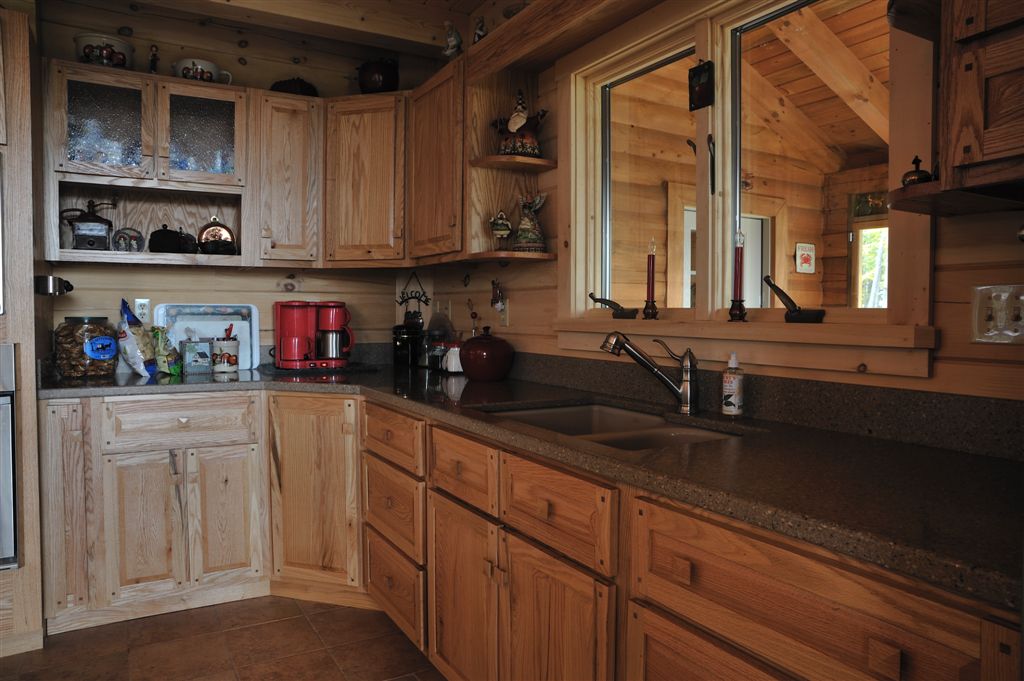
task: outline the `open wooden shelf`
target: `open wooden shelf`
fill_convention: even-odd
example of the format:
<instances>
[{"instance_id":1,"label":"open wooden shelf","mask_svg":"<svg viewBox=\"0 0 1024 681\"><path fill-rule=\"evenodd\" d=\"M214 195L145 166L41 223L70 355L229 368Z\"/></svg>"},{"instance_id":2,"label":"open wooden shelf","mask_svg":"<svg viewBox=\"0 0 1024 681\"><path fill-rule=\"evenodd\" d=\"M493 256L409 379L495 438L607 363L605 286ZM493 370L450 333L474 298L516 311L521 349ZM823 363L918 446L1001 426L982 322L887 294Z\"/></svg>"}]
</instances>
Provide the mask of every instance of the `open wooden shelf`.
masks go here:
<instances>
[{"instance_id":1,"label":"open wooden shelf","mask_svg":"<svg viewBox=\"0 0 1024 681\"><path fill-rule=\"evenodd\" d=\"M477 262L488 262L527 261L552 261L556 259L557 255L551 252L527 252L505 251L484 251L482 252L472 253L461 255L458 259L462 261Z\"/></svg>"},{"instance_id":2,"label":"open wooden shelf","mask_svg":"<svg viewBox=\"0 0 1024 681\"><path fill-rule=\"evenodd\" d=\"M490 155L470 160L470 166L482 168L538 173L544 172L557 168L557 161L548 159L514 155Z\"/></svg>"},{"instance_id":3,"label":"open wooden shelf","mask_svg":"<svg viewBox=\"0 0 1024 681\"><path fill-rule=\"evenodd\" d=\"M1024 197L1024 188L997 187L974 190L940 190L940 181L934 181L906 186L889 192L889 209L943 217L1006 211L1024 210L1024 198L1010 198L1010 196Z\"/></svg>"},{"instance_id":4,"label":"open wooden shelf","mask_svg":"<svg viewBox=\"0 0 1024 681\"><path fill-rule=\"evenodd\" d=\"M56 261L61 262L105 263L151 265L194 265L243 267L243 261L241 256L220 255L171 253L131 252L91 250L59 249Z\"/></svg>"}]
</instances>

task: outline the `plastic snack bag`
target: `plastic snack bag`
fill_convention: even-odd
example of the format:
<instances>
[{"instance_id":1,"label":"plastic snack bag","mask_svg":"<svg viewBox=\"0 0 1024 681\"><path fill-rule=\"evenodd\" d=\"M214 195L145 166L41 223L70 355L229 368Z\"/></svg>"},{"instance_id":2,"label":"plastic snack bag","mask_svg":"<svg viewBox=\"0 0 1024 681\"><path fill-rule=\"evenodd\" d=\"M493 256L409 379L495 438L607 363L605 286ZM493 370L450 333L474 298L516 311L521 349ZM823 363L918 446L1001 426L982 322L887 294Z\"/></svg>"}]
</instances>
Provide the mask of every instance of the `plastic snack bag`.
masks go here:
<instances>
[{"instance_id":1,"label":"plastic snack bag","mask_svg":"<svg viewBox=\"0 0 1024 681\"><path fill-rule=\"evenodd\" d=\"M155 375L157 370L155 358L155 352L152 337L145 329L143 325L130 308L126 300L122 299L121 304L121 319L118 325L118 343L121 355L125 361L137 374L147 377Z\"/></svg>"},{"instance_id":2,"label":"plastic snack bag","mask_svg":"<svg viewBox=\"0 0 1024 681\"><path fill-rule=\"evenodd\" d=\"M174 376L180 375L182 370L181 358L178 350L173 345L167 335L166 327L153 326L152 331L157 371L162 374L168 374Z\"/></svg>"}]
</instances>

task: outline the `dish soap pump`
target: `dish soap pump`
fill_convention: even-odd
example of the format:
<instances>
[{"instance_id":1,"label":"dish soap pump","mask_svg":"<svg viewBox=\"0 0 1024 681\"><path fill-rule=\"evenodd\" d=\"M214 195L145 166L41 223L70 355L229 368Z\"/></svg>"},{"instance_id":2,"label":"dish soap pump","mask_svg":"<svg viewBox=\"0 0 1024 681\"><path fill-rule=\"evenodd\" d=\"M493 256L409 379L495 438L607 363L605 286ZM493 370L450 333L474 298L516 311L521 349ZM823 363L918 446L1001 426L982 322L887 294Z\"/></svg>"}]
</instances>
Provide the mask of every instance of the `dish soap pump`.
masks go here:
<instances>
[{"instance_id":1,"label":"dish soap pump","mask_svg":"<svg viewBox=\"0 0 1024 681\"><path fill-rule=\"evenodd\" d=\"M743 412L743 370L739 368L737 353L731 352L727 369L723 372L722 395L722 411L723 415L740 416Z\"/></svg>"}]
</instances>

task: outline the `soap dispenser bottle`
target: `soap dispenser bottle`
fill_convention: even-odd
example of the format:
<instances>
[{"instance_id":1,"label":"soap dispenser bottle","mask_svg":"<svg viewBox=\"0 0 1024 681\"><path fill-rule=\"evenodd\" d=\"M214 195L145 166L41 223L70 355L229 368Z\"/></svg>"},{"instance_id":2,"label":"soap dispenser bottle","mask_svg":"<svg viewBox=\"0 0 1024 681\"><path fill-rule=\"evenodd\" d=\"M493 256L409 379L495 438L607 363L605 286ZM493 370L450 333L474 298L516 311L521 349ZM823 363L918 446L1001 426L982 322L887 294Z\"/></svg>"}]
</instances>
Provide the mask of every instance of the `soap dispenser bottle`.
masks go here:
<instances>
[{"instance_id":1,"label":"soap dispenser bottle","mask_svg":"<svg viewBox=\"0 0 1024 681\"><path fill-rule=\"evenodd\" d=\"M723 372L722 395L722 414L732 416L740 416L743 412L743 370L739 366L736 352L731 352L727 369Z\"/></svg>"}]
</instances>

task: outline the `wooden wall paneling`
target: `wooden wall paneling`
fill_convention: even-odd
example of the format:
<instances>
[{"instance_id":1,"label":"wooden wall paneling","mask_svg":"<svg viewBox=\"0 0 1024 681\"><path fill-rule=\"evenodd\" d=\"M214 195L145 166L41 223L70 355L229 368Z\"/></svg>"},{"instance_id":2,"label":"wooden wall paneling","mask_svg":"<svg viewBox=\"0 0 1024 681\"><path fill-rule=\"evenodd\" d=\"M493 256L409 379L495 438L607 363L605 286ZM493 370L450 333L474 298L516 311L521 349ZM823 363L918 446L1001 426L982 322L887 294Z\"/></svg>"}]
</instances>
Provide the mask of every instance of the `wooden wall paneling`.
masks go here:
<instances>
[{"instance_id":1,"label":"wooden wall paneling","mask_svg":"<svg viewBox=\"0 0 1024 681\"><path fill-rule=\"evenodd\" d=\"M260 239L260 257L264 260L292 260L313 263L320 257L320 245L323 228L324 164L324 100L286 96L248 90L250 105L260 108L258 126L253 129L252 149L261 156L259 176L249 182L258 197L258 216L255 220Z\"/></svg>"},{"instance_id":2,"label":"wooden wall paneling","mask_svg":"<svg viewBox=\"0 0 1024 681\"><path fill-rule=\"evenodd\" d=\"M406 101L405 96L369 95L328 101L326 143L324 258L331 265L351 260L402 260L405 254L405 175Z\"/></svg>"},{"instance_id":3,"label":"wooden wall paneling","mask_svg":"<svg viewBox=\"0 0 1024 681\"><path fill-rule=\"evenodd\" d=\"M39 0L39 41L44 56L75 61L73 35L83 32L114 33L118 26L131 25L134 34L125 39L135 47L135 69L145 70L151 44L159 47L158 73L168 74L173 63L183 55L210 60L233 73L235 85L269 89L274 82L300 77L317 87L321 96L330 97L359 94L356 67L367 61L396 55L393 49L368 46L345 41L338 30L322 36L295 32L276 22L257 27L243 21L211 20L209 12L215 5L208 5L199 13L192 13L178 0L158 5L151 3L130 8L127 2L112 3L105 0ZM440 46L423 55L411 54L401 49L401 88L415 88L441 66ZM439 23L430 30L440 39L444 36Z\"/></svg>"},{"instance_id":4,"label":"wooden wall paneling","mask_svg":"<svg viewBox=\"0 0 1024 681\"><path fill-rule=\"evenodd\" d=\"M313 270L193 268L183 272L180 268L73 264L56 265L53 274L70 280L75 286L74 294L55 299L52 319L47 324L57 325L67 316L98 315L117 319L120 298L149 297L154 305L161 303L243 303L256 305L260 313L260 343L266 346L273 344L273 303L278 300L322 300L339 299L345 302L353 317L352 326L357 334L357 343L390 342L394 319L393 304L395 277L394 272L362 270L343 273Z\"/></svg>"}]
</instances>

